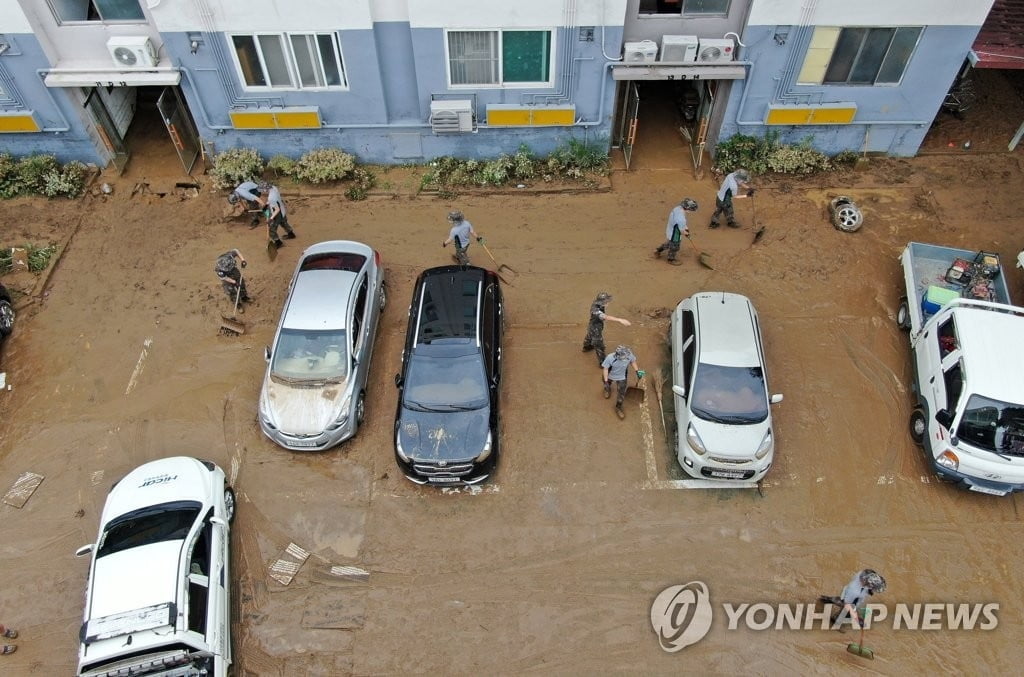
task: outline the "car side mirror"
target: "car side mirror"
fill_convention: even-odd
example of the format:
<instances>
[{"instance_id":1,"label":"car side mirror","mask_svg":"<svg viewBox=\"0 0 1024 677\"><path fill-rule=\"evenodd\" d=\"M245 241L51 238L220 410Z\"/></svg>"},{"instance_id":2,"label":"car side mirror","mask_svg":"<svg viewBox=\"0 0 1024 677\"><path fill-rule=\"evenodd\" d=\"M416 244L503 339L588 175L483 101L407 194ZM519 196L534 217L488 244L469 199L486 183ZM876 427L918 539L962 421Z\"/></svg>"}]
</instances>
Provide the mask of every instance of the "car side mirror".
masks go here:
<instances>
[{"instance_id":1,"label":"car side mirror","mask_svg":"<svg viewBox=\"0 0 1024 677\"><path fill-rule=\"evenodd\" d=\"M83 557L92 553L94 548L95 544L89 544L78 548L75 552L75 557L79 558Z\"/></svg>"},{"instance_id":2,"label":"car side mirror","mask_svg":"<svg viewBox=\"0 0 1024 677\"><path fill-rule=\"evenodd\" d=\"M674 394L686 400L687 396L685 389L681 386L677 385L673 385L672 390Z\"/></svg>"},{"instance_id":3,"label":"car side mirror","mask_svg":"<svg viewBox=\"0 0 1024 677\"><path fill-rule=\"evenodd\" d=\"M771 404L776 404L783 401L784 398L782 394L775 394L771 396L770 401Z\"/></svg>"},{"instance_id":4,"label":"car side mirror","mask_svg":"<svg viewBox=\"0 0 1024 677\"><path fill-rule=\"evenodd\" d=\"M394 379L396 387L401 387L402 385L402 379L400 374L396 374Z\"/></svg>"},{"instance_id":5,"label":"car side mirror","mask_svg":"<svg viewBox=\"0 0 1024 677\"><path fill-rule=\"evenodd\" d=\"M271 358L271 350L269 346L265 346L264 357L265 355L265 361L269 362Z\"/></svg>"},{"instance_id":6,"label":"car side mirror","mask_svg":"<svg viewBox=\"0 0 1024 677\"><path fill-rule=\"evenodd\" d=\"M228 527L228 522L222 518L214 516L211 516L208 521L212 524L223 527Z\"/></svg>"},{"instance_id":7,"label":"car side mirror","mask_svg":"<svg viewBox=\"0 0 1024 677\"><path fill-rule=\"evenodd\" d=\"M935 420L941 425L948 430L952 427L954 417L953 413L946 409L942 409L935 413Z\"/></svg>"}]
</instances>

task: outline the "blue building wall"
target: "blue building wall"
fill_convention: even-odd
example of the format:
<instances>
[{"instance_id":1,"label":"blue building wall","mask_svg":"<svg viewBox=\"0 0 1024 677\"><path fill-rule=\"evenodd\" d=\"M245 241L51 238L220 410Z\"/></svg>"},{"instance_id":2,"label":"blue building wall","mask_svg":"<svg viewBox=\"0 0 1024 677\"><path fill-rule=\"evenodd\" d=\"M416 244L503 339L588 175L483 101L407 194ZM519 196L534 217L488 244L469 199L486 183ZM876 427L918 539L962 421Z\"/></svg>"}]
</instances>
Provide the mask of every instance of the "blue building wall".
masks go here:
<instances>
[{"instance_id":1,"label":"blue building wall","mask_svg":"<svg viewBox=\"0 0 1024 677\"><path fill-rule=\"evenodd\" d=\"M970 49L978 30L978 26L929 26L925 28L899 85L851 86L795 84L814 26L802 28L780 47L773 38L775 26L750 26L744 31L743 42L748 46L740 50L739 59L752 62L746 80L736 82L731 91L719 138L724 140L737 133L762 137L770 130L778 133L781 142L794 144L810 138L813 148L830 155L846 150L888 153L895 156L914 156L939 109L946 92ZM855 102L858 108L853 124L845 125L768 126L763 123L769 104L809 104Z\"/></svg>"},{"instance_id":2,"label":"blue building wall","mask_svg":"<svg viewBox=\"0 0 1024 677\"><path fill-rule=\"evenodd\" d=\"M536 154L546 154L573 138L609 146L615 88L598 42L580 42L566 30L558 31L554 86L545 88L450 89L447 85L443 30L437 29L411 29L407 22L376 23L372 31L341 31L340 36L350 91L318 92L289 91L269 94L243 94L223 34L206 36L206 48L192 56L186 34L164 34L166 50L176 56L183 73L182 89L203 137L216 153L232 147L256 147L266 158L280 153L294 158L309 150L322 147L338 147L357 156L361 162L392 163L425 160L444 155L481 159L514 152L524 143ZM575 104L577 124L571 127L487 128L484 124L486 104ZM237 130L231 127L230 109L256 110L284 106L318 106L324 126L317 130ZM431 94L451 98L475 98L480 125L475 133L435 135L429 125ZM608 44L619 44L621 28L606 29Z\"/></svg>"},{"instance_id":3,"label":"blue building wall","mask_svg":"<svg viewBox=\"0 0 1024 677\"><path fill-rule=\"evenodd\" d=\"M61 89L51 90L44 85L41 72L50 67L38 41L33 34L18 34L10 37L15 47L5 53L0 61L4 88L9 98L3 104L3 109L33 111L43 131L36 133L18 133L0 134L0 151L16 156L39 154L52 154L62 163L73 160L104 165L108 159L97 151L98 140L90 136L86 113L79 102Z\"/></svg>"}]
</instances>

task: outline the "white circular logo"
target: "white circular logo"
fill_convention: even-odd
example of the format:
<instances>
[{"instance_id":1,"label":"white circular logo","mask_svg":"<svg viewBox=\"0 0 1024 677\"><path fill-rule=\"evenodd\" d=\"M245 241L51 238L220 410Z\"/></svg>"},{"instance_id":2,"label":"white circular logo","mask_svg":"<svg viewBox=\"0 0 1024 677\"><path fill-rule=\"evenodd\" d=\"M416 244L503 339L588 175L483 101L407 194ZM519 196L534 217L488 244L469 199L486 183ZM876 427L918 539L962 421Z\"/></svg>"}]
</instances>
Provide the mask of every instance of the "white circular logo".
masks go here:
<instances>
[{"instance_id":1,"label":"white circular logo","mask_svg":"<svg viewBox=\"0 0 1024 677\"><path fill-rule=\"evenodd\" d=\"M670 586L659 593L652 604L650 613L652 626L657 635L662 649L667 652L676 652L701 640L710 630L713 613L707 586L701 581L693 581L683 585Z\"/></svg>"}]
</instances>

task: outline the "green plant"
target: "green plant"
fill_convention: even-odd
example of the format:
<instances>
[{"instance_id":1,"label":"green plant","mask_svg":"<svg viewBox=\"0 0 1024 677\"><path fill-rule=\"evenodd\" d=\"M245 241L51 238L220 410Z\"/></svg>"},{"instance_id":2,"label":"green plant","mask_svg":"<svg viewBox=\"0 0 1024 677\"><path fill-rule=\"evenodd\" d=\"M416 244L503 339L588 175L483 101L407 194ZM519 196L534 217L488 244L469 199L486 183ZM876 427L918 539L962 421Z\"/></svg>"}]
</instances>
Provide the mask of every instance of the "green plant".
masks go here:
<instances>
[{"instance_id":1,"label":"green plant","mask_svg":"<svg viewBox=\"0 0 1024 677\"><path fill-rule=\"evenodd\" d=\"M27 251L27 260L29 272L39 272L46 269L52 256L57 252L57 246L54 242L44 247L38 247L34 245L28 244L24 246Z\"/></svg>"},{"instance_id":2,"label":"green plant","mask_svg":"<svg viewBox=\"0 0 1024 677\"><path fill-rule=\"evenodd\" d=\"M297 180L316 184L331 181L343 180L355 167L355 157L338 149L332 148L322 148L310 151L304 154L295 165L293 177Z\"/></svg>"},{"instance_id":3,"label":"green plant","mask_svg":"<svg viewBox=\"0 0 1024 677\"><path fill-rule=\"evenodd\" d=\"M833 165L840 166L854 165L860 157L860 153L853 150L843 150L831 157Z\"/></svg>"},{"instance_id":4,"label":"green plant","mask_svg":"<svg viewBox=\"0 0 1024 677\"><path fill-rule=\"evenodd\" d=\"M376 185L377 181L375 174L372 172L363 168L355 168L352 173L352 183L346 191L345 194L348 199L355 201L366 199L369 191Z\"/></svg>"},{"instance_id":5,"label":"green plant","mask_svg":"<svg viewBox=\"0 0 1024 677\"><path fill-rule=\"evenodd\" d=\"M274 171L276 176L291 176L295 171L296 162L290 158L284 155L279 154L271 157L267 164L267 169Z\"/></svg>"},{"instance_id":6,"label":"green plant","mask_svg":"<svg viewBox=\"0 0 1024 677\"><path fill-rule=\"evenodd\" d=\"M728 173L742 167L755 173L774 172L792 174L808 174L833 169L833 163L827 156L811 147L812 137L807 137L797 145L787 145L778 143L778 133L772 130L763 137L759 137L737 134L719 143L715 151L715 167L724 173Z\"/></svg>"},{"instance_id":7,"label":"green plant","mask_svg":"<svg viewBox=\"0 0 1024 677\"><path fill-rule=\"evenodd\" d=\"M257 180L262 176L264 169L263 160L257 150L249 148L233 148L218 154L213 158L213 167L209 172L217 189L227 189L232 188L245 181Z\"/></svg>"},{"instance_id":8,"label":"green plant","mask_svg":"<svg viewBox=\"0 0 1024 677\"><path fill-rule=\"evenodd\" d=\"M56 197L61 196L72 198L79 196L83 189L88 170L84 164L76 161L72 161L59 168L48 171L44 176L42 194L48 197Z\"/></svg>"},{"instance_id":9,"label":"green plant","mask_svg":"<svg viewBox=\"0 0 1024 677\"><path fill-rule=\"evenodd\" d=\"M60 165L52 154L26 156L19 159L16 166L17 180L20 187L17 194L43 194L46 187L46 175L53 172L60 172Z\"/></svg>"},{"instance_id":10,"label":"green plant","mask_svg":"<svg viewBox=\"0 0 1024 677\"><path fill-rule=\"evenodd\" d=\"M13 257L11 248L0 249L0 274L4 274L11 271L13 264Z\"/></svg>"}]
</instances>

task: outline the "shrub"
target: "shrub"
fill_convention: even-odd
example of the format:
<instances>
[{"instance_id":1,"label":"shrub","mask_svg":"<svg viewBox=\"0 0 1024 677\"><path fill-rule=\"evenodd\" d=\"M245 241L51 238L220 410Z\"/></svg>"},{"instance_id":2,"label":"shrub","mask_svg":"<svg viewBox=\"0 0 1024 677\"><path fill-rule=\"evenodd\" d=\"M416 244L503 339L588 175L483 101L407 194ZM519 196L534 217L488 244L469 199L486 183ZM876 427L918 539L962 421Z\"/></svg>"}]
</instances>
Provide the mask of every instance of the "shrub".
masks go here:
<instances>
[{"instance_id":1,"label":"shrub","mask_svg":"<svg viewBox=\"0 0 1024 677\"><path fill-rule=\"evenodd\" d=\"M209 173L213 178L214 186L219 189L230 189L245 181L255 181L262 177L264 165L261 155L255 149L247 148L233 148L218 154L213 158L213 167Z\"/></svg>"},{"instance_id":2,"label":"shrub","mask_svg":"<svg viewBox=\"0 0 1024 677\"><path fill-rule=\"evenodd\" d=\"M855 164L861 156L857 151L851 150L845 150L838 153L831 158L833 165L838 166L851 166Z\"/></svg>"},{"instance_id":3,"label":"shrub","mask_svg":"<svg viewBox=\"0 0 1024 677\"><path fill-rule=\"evenodd\" d=\"M39 247L29 244L25 245L27 252L27 260L29 272L39 272L46 269L52 256L56 253L57 248L56 244L52 243L45 247Z\"/></svg>"},{"instance_id":4,"label":"shrub","mask_svg":"<svg viewBox=\"0 0 1024 677\"><path fill-rule=\"evenodd\" d=\"M48 197L56 197L61 196L72 198L79 196L83 189L88 170L84 164L73 160L60 168L48 171L44 176L44 185L42 194Z\"/></svg>"},{"instance_id":5,"label":"shrub","mask_svg":"<svg viewBox=\"0 0 1024 677\"><path fill-rule=\"evenodd\" d=\"M0 153L0 199L9 199L17 196L20 189L20 184L18 180L17 164L10 154L6 153Z\"/></svg>"},{"instance_id":6,"label":"shrub","mask_svg":"<svg viewBox=\"0 0 1024 677\"><path fill-rule=\"evenodd\" d=\"M756 173L772 172L794 174L809 174L833 169L833 163L827 156L811 147L811 136L796 145L786 145L778 143L778 133L770 130L763 138L737 134L718 144L715 151L715 167L724 173L728 173L742 167Z\"/></svg>"},{"instance_id":7,"label":"shrub","mask_svg":"<svg viewBox=\"0 0 1024 677\"><path fill-rule=\"evenodd\" d=\"M295 171L296 164L294 160L284 155L279 154L272 157L267 164L267 169L274 171L276 176L291 176Z\"/></svg>"},{"instance_id":8,"label":"shrub","mask_svg":"<svg viewBox=\"0 0 1024 677\"><path fill-rule=\"evenodd\" d=\"M314 149L304 154L295 165L293 176L296 180L308 182L314 184L341 180L347 177L355 167L355 157L338 149L332 148Z\"/></svg>"},{"instance_id":9,"label":"shrub","mask_svg":"<svg viewBox=\"0 0 1024 677\"><path fill-rule=\"evenodd\" d=\"M346 191L345 194L348 199L355 201L366 199L369 191L376 185L377 181L375 174L368 170L361 168L355 168L352 174L352 183Z\"/></svg>"},{"instance_id":10,"label":"shrub","mask_svg":"<svg viewBox=\"0 0 1024 677\"><path fill-rule=\"evenodd\" d=\"M25 156L18 160L16 168L20 188L17 194L43 194L46 187L46 175L55 172L59 173L61 168L55 157L48 154Z\"/></svg>"}]
</instances>

